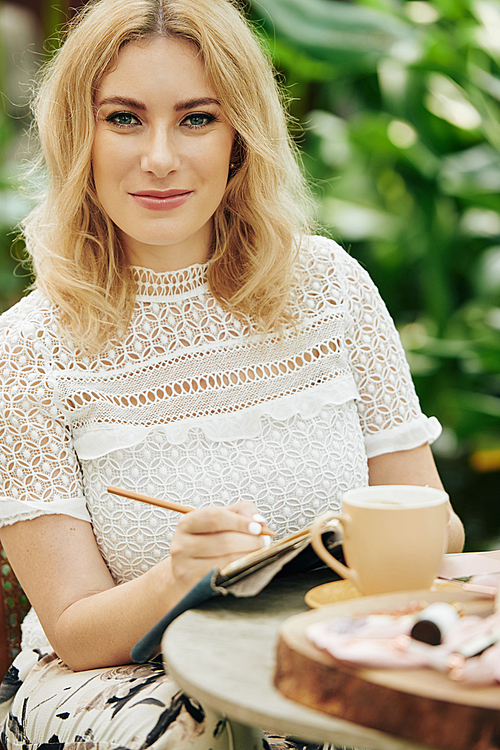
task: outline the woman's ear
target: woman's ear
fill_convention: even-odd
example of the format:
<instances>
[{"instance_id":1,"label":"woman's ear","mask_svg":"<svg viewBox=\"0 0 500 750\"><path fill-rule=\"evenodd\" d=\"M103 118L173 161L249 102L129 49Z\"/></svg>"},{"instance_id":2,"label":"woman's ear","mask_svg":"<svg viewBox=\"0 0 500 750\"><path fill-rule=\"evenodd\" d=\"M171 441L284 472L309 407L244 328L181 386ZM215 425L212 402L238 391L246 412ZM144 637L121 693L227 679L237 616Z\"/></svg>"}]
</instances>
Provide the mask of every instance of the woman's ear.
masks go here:
<instances>
[{"instance_id":1,"label":"woman's ear","mask_svg":"<svg viewBox=\"0 0 500 750\"><path fill-rule=\"evenodd\" d=\"M235 133L231 154L230 161L230 176L232 176L241 166L244 160L245 152L243 144L240 137L239 133Z\"/></svg>"}]
</instances>

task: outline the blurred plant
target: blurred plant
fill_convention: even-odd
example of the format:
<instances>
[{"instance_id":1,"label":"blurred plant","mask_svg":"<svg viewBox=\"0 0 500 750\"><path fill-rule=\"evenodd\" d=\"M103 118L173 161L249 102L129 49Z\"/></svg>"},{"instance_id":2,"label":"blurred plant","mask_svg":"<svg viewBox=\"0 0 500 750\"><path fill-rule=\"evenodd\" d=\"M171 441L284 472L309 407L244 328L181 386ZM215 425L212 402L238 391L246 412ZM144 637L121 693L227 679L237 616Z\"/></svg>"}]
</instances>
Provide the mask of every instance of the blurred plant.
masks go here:
<instances>
[{"instance_id":1,"label":"blurred plant","mask_svg":"<svg viewBox=\"0 0 500 750\"><path fill-rule=\"evenodd\" d=\"M14 5L2 5L0 1L0 23L0 310L5 310L20 298L32 279L26 264L26 255L23 241L18 235L17 225L30 208L30 203L20 192L21 160L30 154L20 157L19 152L21 143L23 152L27 150L25 134L30 124L28 102L29 81L24 82L27 90L20 92L9 74L8 64L23 78L29 77L28 62L24 55L27 50L15 48L16 41L26 41L25 36L31 29L16 28L24 25L31 26L26 15ZM45 54L40 57L40 63L58 46L58 29L69 16L69 0L46 0L42 5L42 28L39 33L45 40ZM30 68L36 53L30 49ZM9 39L9 25L14 29L13 38ZM9 23L3 23L8 13ZM16 89L14 96L11 89Z\"/></svg>"},{"instance_id":2,"label":"blurred plant","mask_svg":"<svg viewBox=\"0 0 500 750\"><path fill-rule=\"evenodd\" d=\"M16 190L13 183L14 161L14 154L18 131L17 123L8 112L7 74L7 45L3 44L0 33L0 309L4 310L12 304L21 296L23 289L26 285L26 274L24 270L20 271L20 261L23 256L23 244L15 242L15 226L25 213L27 206Z\"/></svg>"},{"instance_id":3,"label":"blurred plant","mask_svg":"<svg viewBox=\"0 0 500 750\"><path fill-rule=\"evenodd\" d=\"M400 329L424 411L438 416L446 429L435 448L447 485L467 524L472 546L500 536L500 256L500 0L359 0L350 3L327 0L249 0L250 9L293 98L290 109L303 128L297 135L304 153L304 164L318 197L320 224L368 268ZM480 485L490 500L474 497ZM481 517L481 501L489 507Z\"/></svg>"}]
</instances>

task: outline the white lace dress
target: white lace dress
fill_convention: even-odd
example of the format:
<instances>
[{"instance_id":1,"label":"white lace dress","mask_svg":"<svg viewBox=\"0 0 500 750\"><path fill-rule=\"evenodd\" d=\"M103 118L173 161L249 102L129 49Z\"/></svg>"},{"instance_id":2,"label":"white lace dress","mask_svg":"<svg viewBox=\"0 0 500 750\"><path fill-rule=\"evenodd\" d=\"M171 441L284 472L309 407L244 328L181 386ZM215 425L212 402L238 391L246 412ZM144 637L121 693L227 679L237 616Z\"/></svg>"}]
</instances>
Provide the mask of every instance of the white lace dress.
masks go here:
<instances>
[{"instance_id":1,"label":"white lace dress","mask_svg":"<svg viewBox=\"0 0 500 750\"><path fill-rule=\"evenodd\" d=\"M322 512L340 507L343 491L368 483L367 457L415 447L435 439L441 430L436 420L422 415L396 328L370 279L355 261L330 239L310 238L304 242L301 258L301 284L295 302L299 323L281 335L260 335L220 307L208 290L205 265L195 265L178 272L158 274L143 268L135 269L138 291L132 322L124 341L93 358L82 356L60 334L57 311L39 292L32 293L0 318L0 525L58 512L91 522L100 550L117 584L137 577L166 556L179 515L107 494L107 485L118 485L192 506L228 504L251 499L279 535L295 530ZM182 750L185 740L193 748L228 749L228 722L189 702L156 667L127 667L74 674L51 653L35 664L32 648L51 651L34 613L30 613L24 623L23 651L16 661L12 684L0 701L10 709L2 739L8 750L57 742L88 750L94 741L107 748ZM143 697L140 713L117 712L138 690Z\"/></svg>"},{"instance_id":2,"label":"white lace dress","mask_svg":"<svg viewBox=\"0 0 500 750\"><path fill-rule=\"evenodd\" d=\"M367 457L432 442L441 430L436 420L422 415L397 331L374 285L355 260L332 241L317 236L306 241L302 255L303 287L297 301L301 325L280 338L252 333L243 323L222 309L207 290L205 265L195 265L178 272L158 274L143 268L135 269L139 289L132 323L124 342L93 358L82 356L60 336L55 308L37 291L31 294L2 316L0 336L1 411L0 476L0 521L2 525L48 513L63 513L92 522L97 544L118 584L138 576L167 555L179 514L108 495L107 485L121 486L196 507L252 500L279 535L294 531L320 513L340 507L343 491L368 484Z\"/></svg>"}]
</instances>

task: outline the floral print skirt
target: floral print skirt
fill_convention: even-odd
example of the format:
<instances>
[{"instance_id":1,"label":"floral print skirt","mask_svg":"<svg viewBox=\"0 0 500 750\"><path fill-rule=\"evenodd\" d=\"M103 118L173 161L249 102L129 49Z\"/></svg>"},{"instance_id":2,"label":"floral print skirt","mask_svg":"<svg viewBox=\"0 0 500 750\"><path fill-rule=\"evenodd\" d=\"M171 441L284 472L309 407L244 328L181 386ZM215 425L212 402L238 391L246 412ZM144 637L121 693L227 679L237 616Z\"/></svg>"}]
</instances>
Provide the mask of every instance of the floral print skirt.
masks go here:
<instances>
[{"instance_id":1,"label":"floral print skirt","mask_svg":"<svg viewBox=\"0 0 500 750\"><path fill-rule=\"evenodd\" d=\"M17 656L0 687L0 702L1 740L6 750L280 750L319 750L321 746L308 744L295 739L266 734L262 730L242 725L204 708L184 693L165 672L162 662L155 660L142 665L130 665L74 673L53 652L44 654L37 650L24 650Z\"/></svg>"}]
</instances>

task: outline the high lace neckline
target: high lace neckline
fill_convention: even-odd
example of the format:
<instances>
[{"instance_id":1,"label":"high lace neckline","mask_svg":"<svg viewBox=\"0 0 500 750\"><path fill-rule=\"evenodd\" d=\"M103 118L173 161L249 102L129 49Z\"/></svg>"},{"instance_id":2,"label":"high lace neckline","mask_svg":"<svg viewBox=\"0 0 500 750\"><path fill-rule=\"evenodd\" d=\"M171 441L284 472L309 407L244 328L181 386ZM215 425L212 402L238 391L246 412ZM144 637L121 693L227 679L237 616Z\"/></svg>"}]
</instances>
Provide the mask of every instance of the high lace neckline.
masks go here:
<instances>
[{"instance_id":1,"label":"high lace neckline","mask_svg":"<svg viewBox=\"0 0 500 750\"><path fill-rule=\"evenodd\" d=\"M190 295L198 292L206 286L206 280L208 263L194 264L183 269L161 273L145 267L133 266L132 270L137 284L137 299L148 299L162 297L174 297Z\"/></svg>"}]
</instances>

